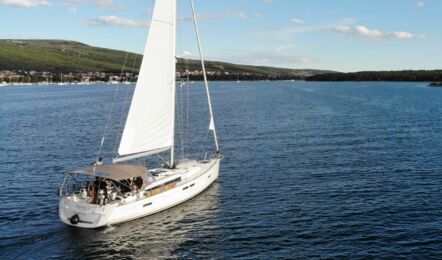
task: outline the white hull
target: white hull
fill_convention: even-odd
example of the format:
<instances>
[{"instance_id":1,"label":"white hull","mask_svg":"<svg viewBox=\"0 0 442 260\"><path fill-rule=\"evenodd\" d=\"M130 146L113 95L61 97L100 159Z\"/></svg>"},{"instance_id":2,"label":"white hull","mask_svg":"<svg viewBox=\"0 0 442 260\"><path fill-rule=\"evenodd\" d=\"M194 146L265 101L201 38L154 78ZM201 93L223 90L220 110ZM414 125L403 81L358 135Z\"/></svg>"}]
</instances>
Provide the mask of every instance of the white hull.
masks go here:
<instances>
[{"instance_id":1,"label":"white hull","mask_svg":"<svg viewBox=\"0 0 442 260\"><path fill-rule=\"evenodd\" d=\"M125 222L157 213L177 205L194 197L202 192L214 182L218 178L220 159L213 159L205 162L189 161L184 163L178 164L176 169L171 170L167 170L169 175L173 178L177 177L181 177L181 181L177 183L176 187L157 195L146 197L142 196L138 197L134 196L126 198L124 200L112 203L102 206L88 203L75 195L64 197L60 200L59 211L60 219L65 223L69 225L84 228L95 228ZM78 215L80 221L76 225L71 224L70 219L73 215ZM150 184L146 189L155 185L161 181Z\"/></svg>"}]
</instances>

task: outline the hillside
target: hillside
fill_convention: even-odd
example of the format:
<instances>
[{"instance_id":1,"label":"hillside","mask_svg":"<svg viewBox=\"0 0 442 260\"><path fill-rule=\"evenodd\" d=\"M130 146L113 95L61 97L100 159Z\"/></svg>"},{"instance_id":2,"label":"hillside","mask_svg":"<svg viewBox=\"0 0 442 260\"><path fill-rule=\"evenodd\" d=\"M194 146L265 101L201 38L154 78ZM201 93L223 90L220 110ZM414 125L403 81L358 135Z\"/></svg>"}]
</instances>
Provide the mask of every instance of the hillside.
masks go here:
<instances>
[{"instance_id":1,"label":"hillside","mask_svg":"<svg viewBox=\"0 0 442 260\"><path fill-rule=\"evenodd\" d=\"M382 81L413 82L421 82L442 81L442 70L405 70L403 71L369 71L349 73L327 73L319 75L315 75L307 78L306 81Z\"/></svg>"},{"instance_id":2,"label":"hillside","mask_svg":"<svg viewBox=\"0 0 442 260\"><path fill-rule=\"evenodd\" d=\"M77 42L58 40L0 40L0 70L19 71L46 71L54 74L76 72L95 72L120 73L127 53L123 51L94 47ZM206 61L207 71L220 72L225 76L227 71L231 79L236 79L236 74L244 75L244 79L277 79L303 79L309 76L324 73L330 71L310 70L299 70L257 66L242 65L213 61ZM200 70L200 62L195 60L190 60L185 64L183 60L179 60L177 65L178 71L183 71L185 67L191 70ZM137 72L140 65L141 55L129 52L126 71L130 71L135 61L135 72ZM218 75L212 75L213 78Z\"/></svg>"},{"instance_id":3,"label":"hillside","mask_svg":"<svg viewBox=\"0 0 442 260\"><path fill-rule=\"evenodd\" d=\"M6 70L47 71L52 73L67 72L89 71L108 72L120 72L126 55L125 52L93 47L80 43L76 42L56 40L0 40L0 70ZM134 53L129 59L128 64L132 64L136 55Z\"/></svg>"}]
</instances>

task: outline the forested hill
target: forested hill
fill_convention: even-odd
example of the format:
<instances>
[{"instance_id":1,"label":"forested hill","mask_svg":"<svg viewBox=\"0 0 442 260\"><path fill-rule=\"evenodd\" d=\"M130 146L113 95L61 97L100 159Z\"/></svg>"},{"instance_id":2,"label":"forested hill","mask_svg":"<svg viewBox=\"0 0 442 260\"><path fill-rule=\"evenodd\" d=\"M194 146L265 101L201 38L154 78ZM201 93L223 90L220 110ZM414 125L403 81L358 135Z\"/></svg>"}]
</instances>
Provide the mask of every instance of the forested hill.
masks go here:
<instances>
[{"instance_id":1,"label":"forested hill","mask_svg":"<svg viewBox=\"0 0 442 260\"><path fill-rule=\"evenodd\" d=\"M307 78L306 80L311 81L379 81L416 82L428 82L435 81L439 82L442 81L442 70L406 70L402 71L371 71L348 73L328 73L317 75L312 76Z\"/></svg>"},{"instance_id":2,"label":"forested hill","mask_svg":"<svg viewBox=\"0 0 442 260\"><path fill-rule=\"evenodd\" d=\"M141 55L133 53L89 46L78 42L59 40L0 40L0 70L19 71L46 71L55 74L62 73L97 72L120 73L127 54L126 71L130 72L133 66L135 73L137 73L142 59ZM310 76L331 71L311 70L301 70L266 67L243 65L221 62L211 61L207 61L206 66L207 70L212 72L212 76L220 76L226 75L236 79L238 74L245 79L304 79ZM177 67L178 72L187 69L192 71L201 70L199 61L191 60L187 62L179 59Z\"/></svg>"}]
</instances>

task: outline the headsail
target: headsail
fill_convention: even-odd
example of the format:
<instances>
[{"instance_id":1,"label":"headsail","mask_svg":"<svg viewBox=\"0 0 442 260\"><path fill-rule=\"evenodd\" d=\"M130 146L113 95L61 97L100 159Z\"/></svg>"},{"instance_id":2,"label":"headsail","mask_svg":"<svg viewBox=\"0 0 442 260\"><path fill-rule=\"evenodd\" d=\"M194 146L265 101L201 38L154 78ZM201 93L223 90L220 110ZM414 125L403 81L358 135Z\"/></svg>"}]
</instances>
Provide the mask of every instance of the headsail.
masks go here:
<instances>
[{"instance_id":1,"label":"headsail","mask_svg":"<svg viewBox=\"0 0 442 260\"><path fill-rule=\"evenodd\" d=\"M174 142L175 84L176 60L176 0L157 0L155 4L150 30L138 79L128 116L123 133L118 152L120 157L124 156L140 154L140 157L148 152L163 151L169 148L172 149Z\"/></svg>"}]
</instances>

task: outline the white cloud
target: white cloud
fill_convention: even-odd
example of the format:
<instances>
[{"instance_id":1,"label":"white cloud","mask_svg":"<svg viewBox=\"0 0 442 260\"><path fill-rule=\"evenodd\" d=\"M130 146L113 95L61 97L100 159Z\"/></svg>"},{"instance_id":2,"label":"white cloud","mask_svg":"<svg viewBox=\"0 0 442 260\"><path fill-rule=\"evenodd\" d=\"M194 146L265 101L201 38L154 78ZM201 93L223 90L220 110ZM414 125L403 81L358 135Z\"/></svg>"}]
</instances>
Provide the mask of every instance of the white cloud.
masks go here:
<instances>
[{"instance_id":1,"label":"white cloud","mask_svg":"<svg viewBox=\"0 0 442 260\"><path fill-rule=\"evenodd\" d=\"M379 30L366 28L368 27L359 25L354 27L346 26L336 26L333 28L335 32L341 34L361 37L365 38L376 39L386 39L390 38L397 39L405 39L426 38L423 34L421 36L407 32L402 31L390 32L383 32Z\"/></svg>"},{"instance_id":2,"label":"white cloud","mask_svg":"<svg viewBox=\"0 0 442 260\"><path fill-rule=\"evenodd\" d=\"M119 3L115 3L111 0L95 0L95 5L101 8L121 9L123 9L125 8L125 5Z\"/></svg>"},{"instance_id":3,"label":"white cloud","mask_svg":"<svg viewBox=\"0 0 442 260\"><path fill-rule=\"evenodd\" d=\"M272 0L260 0L261 3L266 3L264 4L272 2Z\"/></svg>"},{"instance_id":4,"label":"white cloud","mask_svg":"<svg viewBox=\"0 0 442 260\"><path fill-rule=\"evenodd\" d=\"M335 26L334 29L336 32L341 33L349 33L353 30L352 29L350 26L340 25L339 26Z\"/></svg>"},{"instance_id":5,"label":"white cloud","mask_svg":"<svg viewBox=\"0 0 442 260\"><path fill-rule=\"evenodd\" d=\"M95 6L100 8L117 9L122 9L126 8L126 5L120 3L116 3L112 0L68 0L63 0L63 2L75 4L91 4Z\"/></svg>"},{"instance_id":6,"label":"white cloud","mask_svg":"<svg viewBox=\"0 0 442 260\"><path fill-rule=\"evenodd\" d=\"M375 29L368 29L367 27L363 26L356 26L354 29L356 34L362 36L362 37L373 38L382 38L384 35L385 34L380 31Z\"/></svg>"},{"instance_id":7,"label":"white cloud","mask_svg":"<svg viewBox=\"0 0 442 260\"><path fill-rule=\"evenodd\" d=\"M0 0L0 5L13 6L13 7L26 8L41 6L46 6L50 5L50 2L47 0Z\"/></svg>"},{"instance_id":8,"label":"white cloud","mask_svg":"<svg viewBox=\"0 0 442 260\"><path fill-rule=\"evenodd\" d=\"M327 30L331 27L325 26L292 26L292 27L277 29L273 29L264 31L250 32L249 34L262 38L270 38L285 39L295 34L301 33L316 32L326 30Z\"/></svg>"},{"instance_id":9,"label":"white cloud","mask_svg":"<svg viewBox=\"0 0 442 260\"><path fill-rule=\"evenodd\" d=\"M419 1L418 3L417 1L417 6L421 8L425 6L425 3L423 1Z\"/></svg>"},{"instance_id":10,"label":"white cloud","mask_svg":"<svg viewBox=\"0 0 442 260\"><path fill-rule=\"evenodd\" d=\"M344 28L355 23L355 19L351 17L347 17L337 21L314 25L310 24L305 24L302 26L298 26L291 24L290 27L282 28L275 28L262 31L249 32L249 34L263 38L272 38L285 39L290 37L295 34L304 33L318 32L323 31L328 31L334 28L339 27L343 27ZM335 26L337 24L342 26ZM300 20L303 22L305 21Z\"/></svg>"},{"instance_id":11,"label":"white cloud","mask_svg":"<svg viewBox=\"0 0 442 260\"><path fill-rule=\"evenodd\" d=\"M183 52L177 55L178 58L191 59L195 59L200 58L194 55L189 51L188 50L184 50Z\"/></svg>"},{"instance_id":12,"label":"white cloud","mask_svg":"<svg viewBox=\"0 0 442 260\"><path fill-rule=\"evenodd\" d=\"M77 12L77 8L73 7L72 7L68 9L68 12L71 13L76 13Z\"/></svg>"},{"instance_id":13,"label":"white cloud","mask_svg":"<svg viewBox=\"0 0 442 260\"><path fill-rule=\"evenodd\" d=\"M278 52L256 51L231 50L224 53L220 56L214 57L209 57L210 59L217 60L223 60L239 64L248 64L262 66L271 66L292 68L301 66L309 65L315 63L315 59L311 57L300 55L295 54L288 52Z\"/></svg>"},{"instance_id":14,"label":"white cloud","mask_svg":"<svg viewBox=\"0 0 442 260\"><path fill-rule=\"evenodd\" d=\"M407 32L394 32L390 33L386 36L392 37L398 39L414 39L418 38L422 39L425 38L425 35L418 35Z\"/></svg>"},{"instance_id":15,"label":"white cloud","mask_svg":"<svg viewBox=\"0 0 442 260\"><path fill-rule=\"evenodd\" d=\"M84 19L83 24L90 26L113 26L134 27L147 27L148 22L142 21L136 21L131 19L127 19L111 15L112 16L101 16L97 18L93 19L85 20Z\"/></svg>"},{"instance_id":16,"label":"white cloud","mask_svg":"<svg viewBox=\"0 0 442 260\"><path fill-rule=\"evenodd\" d=\"M227 11L223 13L213 14L204 13L200 14L197 15L198 20L210 20L219 19L227 17L231 17L243 19L248 19L248 15L245 12L241 11ZM192 21L194 17L190 16L186 16L178 18L183 21Z\"/></svg>"},{"instance_id":17,"label":"white cloud","mask_svg":"<svg viewBox=\"0 0 442 260\"><path fill-rule=\"evenodd\" d=\"M297 18L292 18L291 21L296 24L300 25L304 25L305 23L306 22L302 20Z\"/></svg>"}]
</instances>

